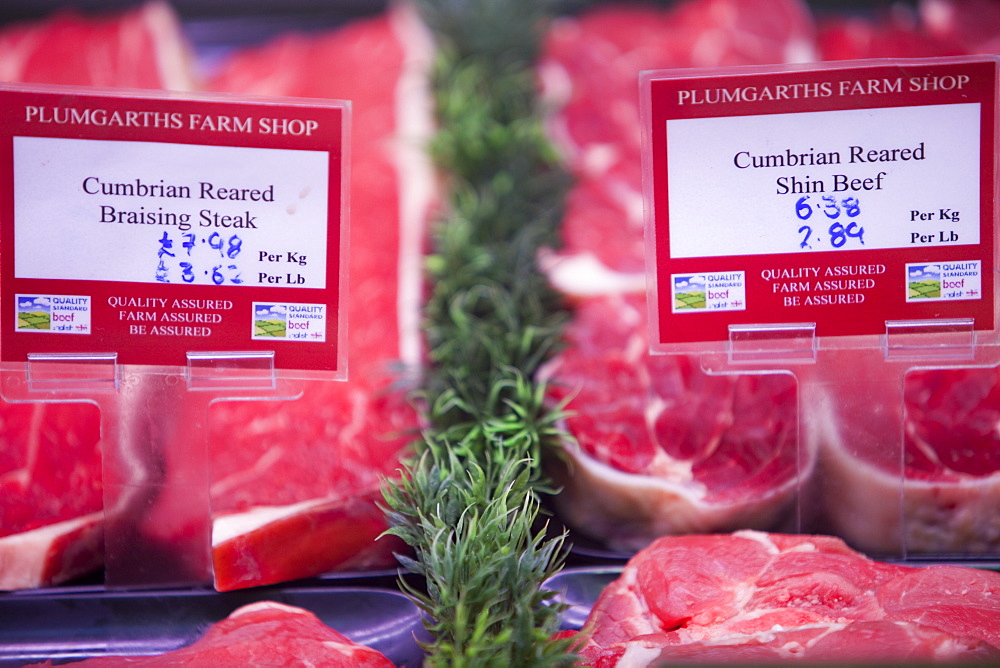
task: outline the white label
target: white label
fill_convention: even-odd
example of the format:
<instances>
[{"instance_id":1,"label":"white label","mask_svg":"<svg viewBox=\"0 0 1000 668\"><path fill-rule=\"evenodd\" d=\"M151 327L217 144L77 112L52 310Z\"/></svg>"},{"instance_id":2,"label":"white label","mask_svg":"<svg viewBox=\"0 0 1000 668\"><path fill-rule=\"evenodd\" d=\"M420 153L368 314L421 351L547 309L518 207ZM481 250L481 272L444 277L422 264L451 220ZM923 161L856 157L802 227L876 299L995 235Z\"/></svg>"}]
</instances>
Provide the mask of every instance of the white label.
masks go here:
<instances>
[{"instance_id":1,"label":"white label","mask_svg":"<svg viewBox=\"0 0 1000 668\"><path fill-rule=\"evenodd\" d=\"M327 271L328 152L144 142L14 137L15 274L16 278L86 280L208 285L325 288Z\"/></svg>"},{"instance_id":2,"label":"white label","mask_svg":"<svg viewBox=\"0 0 1000 668\"><path fill-rule=\"evenodd\" d=\"M980 107L979 103L672 120L667 120L670 252L672 258L733 256L821 251L903 248L979 244Z\"/></svg>"}]
</instances>

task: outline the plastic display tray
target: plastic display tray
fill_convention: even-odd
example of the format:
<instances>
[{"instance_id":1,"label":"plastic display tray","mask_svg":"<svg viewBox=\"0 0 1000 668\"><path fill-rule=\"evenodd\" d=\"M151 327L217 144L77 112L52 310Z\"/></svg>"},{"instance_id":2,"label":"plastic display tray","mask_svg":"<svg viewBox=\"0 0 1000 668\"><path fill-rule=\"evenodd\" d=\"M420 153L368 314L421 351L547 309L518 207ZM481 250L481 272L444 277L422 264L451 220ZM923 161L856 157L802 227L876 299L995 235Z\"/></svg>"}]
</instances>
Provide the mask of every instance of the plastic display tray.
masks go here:
<instances>
[{"instance_id":1,"label":"plastic display tray","mask_svg":"<svg viewBox=\"0 0 1000 668\"><path fill-rule=\"evenodd\" d=\"M252 589L221 593L209 590L108 591L103 587L80 586L18 592L0 596L0 666L5 668L49 660L58 664L99 656L161 654L193 643L213 624L228 616L233 610L253 602L269 600L310 610L326 624L356 642L379 650L397 666L419 668L424 657L417 640L425 637L420 611L412 601L397 591L360 587L281 587Z\"/></svg>"}]
</instances>

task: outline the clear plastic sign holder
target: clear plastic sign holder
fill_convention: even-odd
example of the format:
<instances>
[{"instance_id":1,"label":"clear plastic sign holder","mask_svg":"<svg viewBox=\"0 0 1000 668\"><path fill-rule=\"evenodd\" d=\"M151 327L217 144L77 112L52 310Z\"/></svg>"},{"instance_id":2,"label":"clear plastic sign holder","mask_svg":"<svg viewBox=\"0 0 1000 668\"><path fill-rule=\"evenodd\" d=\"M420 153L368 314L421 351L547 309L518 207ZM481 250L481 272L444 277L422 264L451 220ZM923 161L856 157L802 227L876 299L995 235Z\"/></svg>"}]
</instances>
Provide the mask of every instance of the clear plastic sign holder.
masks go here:
<instances>
[{"instance_id":1,"label":"clear plastic sign holder","mask_svg":"<svg viewBox=\"0 0 1000 668\"><path fill-rule=\"evenodd\" d=\"M1000 471L976 478L974 461L996 455L973 450L998 447L971 443L955 461L942 462L926 443L907 449L927 397L944 391L933 374L992 372L1000 362L997 237L998 60L997 56L864 61L787 66L653 71L640 75L651 353L697 356L708 374L792 373L798 384L800 486L797 527L804 533L834 533L867 552L887 559L1000 561ZM962 409L946 401L936 408Z\"/></svg>"},{"instance_id":2,"label":"clear plastic sign holder","mask_svg":"<svg viewBox=\"0 0 1000 668\"><path fill-rule=\"evenodd\" d=\"M3 307L0 341L0 397L9 402L87 402L100 408L103 494L104 581L107 588L154 588L208 585L212 583L209 409L213 402L239 400L295 400L308 380L336 381L346 379L345 314L350 103L339 101L160 95L156 93L41 86L4 86L0 88L0 112L5 118L0 159Z\"/></svg>"},{"instance_id":3,"label":"clear plastic sign holder","mask_svg":"<svg viewBox=\"0 0 1000 668\"><path fill-rule=\"evenodd\" d=\"M22 367L3 367L3 395L8 401L33 402L84 401L98 406L101 416L102 470L105 585L109 588L153 588L204 585L212 582L211 540L212 528L208 426L209 407L214 401L244 399L294 400L301 393L301 382L281 376L269 358L267 368L260 368L261 359L256 353L248 359L232 352L212 359L211 370L205 368L205 356L191 356L188 367L155 367L117 364L114 353L89 356L65 355L35 355ZM252 367L241 367L242 362L252 360Z\"/></svg>"}]
</instances>

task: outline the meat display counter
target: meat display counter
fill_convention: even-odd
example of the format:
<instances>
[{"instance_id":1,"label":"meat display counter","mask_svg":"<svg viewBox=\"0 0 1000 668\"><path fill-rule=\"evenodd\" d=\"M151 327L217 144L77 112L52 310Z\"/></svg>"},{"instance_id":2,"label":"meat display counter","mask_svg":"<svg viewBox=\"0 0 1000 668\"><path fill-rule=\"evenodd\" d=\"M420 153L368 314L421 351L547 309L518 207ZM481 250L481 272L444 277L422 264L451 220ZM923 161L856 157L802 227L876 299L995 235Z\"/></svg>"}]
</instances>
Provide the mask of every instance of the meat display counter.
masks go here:
<instances>
[{"instance_id":1,"label":"meat display counter","mask_svg":"<svg viewBox=\"0 0 1000 668\"><path fill-rule=\"evenodd\" d=\"M358 0L235 3L221 0L161 2L14 2L0 17L0 76L58 84L133 87L255 96L348 98L353 102L351 279L350 380L342 384L311 383L292 401L222 401L211 407L213 524L240 549L213 546L213 557L226 560L251 543L269 560L295 566L274 581L254 580L249 566L233 592L203 587L149 590L108 588L101 583L101 450L94 405L3 403L0 413L0 564L29 564L27 579L1 581L0 666L47 660L62 662L106 654L151 654L178 649L245 604L268 600L309 610L330 626L403 666L419 666L425 633L418 607L398 590L394 554L401 544L385 540L378 485L398 468L407 435L419 430L419 415L405 399L421 364L421 255L441 192L421 149L434 127L426 92L434 47L405 4ZM547 127L577 181L566 210L563 248L541 250L538 263L576 309L562 357L547 369L552 378L580 380L584 391L564 393L585 408L566 423L581 446L573 466L558 472L567 492L551 508L574 544L566 571L550 583L567 605L563 629L579 630L602 593L637 549L684 517L680 533L751 529L790 534L831 533L891 565L950 564L995 571L1000 563L1000 531L994 510L1000 502L998 367L983 363L906 373L905 404L882 407L878 420L862 426L851 417L881 405L885 383L866 376L882 351L834 365L843 384L860 388L850 400L804 418L794 374L750 377L707 373L699 360L653 360L646 354L645 273L636 78L639 69L946 55L1000 50L1000 13L976 4L977 22L963 21L955 3L933 0L879 4L777 0L768 15L705 0L671 3L571 2L547 35L538 79L552 116ZM923 550L901 543L898 519L923 521L928 507L937 526L955 529L959 542ZM900 431L915 445L912 452L879 449L880 438ZM55 12L69 8L102 12L100 20ZM826 439L824 452L806 445L806 435ZM934 483L959 481L947 494ZM51 40L41 49L24 35Z\"/></svg>"}]
</instances>

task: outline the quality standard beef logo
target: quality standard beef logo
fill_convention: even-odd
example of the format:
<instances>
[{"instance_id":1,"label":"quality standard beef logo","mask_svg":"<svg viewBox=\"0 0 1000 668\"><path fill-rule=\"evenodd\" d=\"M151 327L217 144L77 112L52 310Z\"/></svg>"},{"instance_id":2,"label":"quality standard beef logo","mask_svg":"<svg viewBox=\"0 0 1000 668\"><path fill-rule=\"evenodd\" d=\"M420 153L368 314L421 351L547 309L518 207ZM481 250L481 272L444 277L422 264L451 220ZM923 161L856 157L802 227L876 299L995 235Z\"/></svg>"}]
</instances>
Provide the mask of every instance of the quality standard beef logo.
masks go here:
<instances>
[{"instance_id":1,"label":"quality standard beef logo","mask_svg":"<svg viewBox=\"0 0 1000 668\"><path fill-rule=\"evenodd\" d=\"M24 294L18 294L15 299L16 317L16 331L42 333L91 334L91 296Z\"/></svg>"}]
</instances>

